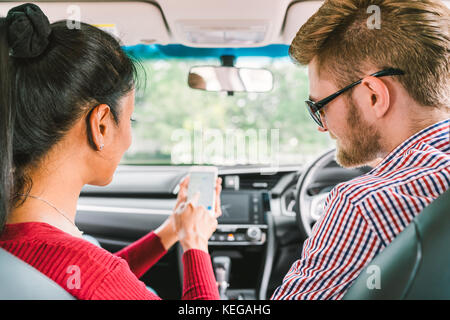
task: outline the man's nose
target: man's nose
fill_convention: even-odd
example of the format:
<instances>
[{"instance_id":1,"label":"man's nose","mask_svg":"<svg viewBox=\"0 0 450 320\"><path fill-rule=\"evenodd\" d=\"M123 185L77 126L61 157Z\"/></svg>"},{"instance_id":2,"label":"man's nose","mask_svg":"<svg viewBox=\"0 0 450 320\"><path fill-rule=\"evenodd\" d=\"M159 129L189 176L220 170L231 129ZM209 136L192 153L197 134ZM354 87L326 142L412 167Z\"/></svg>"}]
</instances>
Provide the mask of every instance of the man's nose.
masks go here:
<instances>
[{"instance_id":1,"label":"man's nose","mask_svg":"<svg viewBox=\"0 0 450 320\"><path fill-rule=\"evenodd\" d=\"M326 132L328 131L325 119L325 117L321 114L320 116L323 127L319 126L318 125L318 130L321 132Z\"/></svg>"},{"instance_id":2,"label":"man's nose","mask_svg":"<svg viewBox=\"0 0 450 320\"><path fill-rule=\"evenodd\" d=\"M320 126L318 126L318 130L321 132L326 132L328 131L325 118L324 112L322 109L320 113L319 112L321 123L322 123L322 127Z\"/></svg>"}]
</instances>

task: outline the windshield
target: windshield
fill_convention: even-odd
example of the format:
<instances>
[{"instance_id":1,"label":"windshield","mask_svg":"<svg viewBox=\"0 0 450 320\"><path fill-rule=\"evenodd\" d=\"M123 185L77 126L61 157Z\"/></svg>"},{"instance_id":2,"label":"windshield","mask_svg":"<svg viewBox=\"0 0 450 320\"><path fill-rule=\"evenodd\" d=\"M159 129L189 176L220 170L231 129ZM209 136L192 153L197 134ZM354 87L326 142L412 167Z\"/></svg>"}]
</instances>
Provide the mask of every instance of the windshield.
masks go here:
<instances>
[{"instance_id":1,"label":"windshield","mask_svg":"<svg viewBox=\"0 0 450 320\"><path fill-rule=\"evenodd\" d=\"M190 68L199 65L220 65L218 58L203 57L170 57L159 55L155 57L140 57L138 69L139 83L136 92L133 131L133 143L122 159L122 164L143 164L168 165L211 164L222 166L247 165L299 165L316 157L333 146L328 134L321 134L305 108L304 101L308 96L307 68L294 65L288 56L270 57L243 56L236 59L236 67L263 68L272 71L274 81L272 91L265 93L235 93L231 95L225 92L211 92L191 89L188 85L187 80Z\"/></svg>"}]
</instances>

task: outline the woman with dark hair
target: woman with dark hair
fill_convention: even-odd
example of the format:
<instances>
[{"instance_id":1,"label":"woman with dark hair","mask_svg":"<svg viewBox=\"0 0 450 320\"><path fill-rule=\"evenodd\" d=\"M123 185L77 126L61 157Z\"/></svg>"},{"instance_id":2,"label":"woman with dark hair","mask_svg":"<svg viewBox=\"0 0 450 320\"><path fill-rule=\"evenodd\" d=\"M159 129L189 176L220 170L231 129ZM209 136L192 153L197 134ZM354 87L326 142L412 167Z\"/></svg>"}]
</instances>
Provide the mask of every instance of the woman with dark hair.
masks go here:
<instances>
[{"instance_id":1,"label":"woman with dark hair","mask_svg":"<svg viewBox=\"0 0 450 320\"><path fill-rule=\"evenodd\" d=\"M216 208L217 217L209 215L205 208L195 206L195 201L186 203L187 178L182 182L174 212L160 227L114 255L86 241L75 225L76 206L81 189L85 184L106 185L112 180L113 174L123 154L131 144L130 118L134 108L135 70L133 63L112 36L90 25L82 23L79 29L69 29L65 20L51 24L36 4L24 4L10 10L6 18L0 18L0 246L37 269L59 284L77 299L160 299L148 290L144 283L138 280L177 240L184 249L183 259L184 269L183 299L219 299L208 249L208 239L215 230L220 209L220 202ZM74 285L72 269L78 271L80 282ZM217 200L221 191L219 178L216 188Z\"/></svg>"}]
</instances>

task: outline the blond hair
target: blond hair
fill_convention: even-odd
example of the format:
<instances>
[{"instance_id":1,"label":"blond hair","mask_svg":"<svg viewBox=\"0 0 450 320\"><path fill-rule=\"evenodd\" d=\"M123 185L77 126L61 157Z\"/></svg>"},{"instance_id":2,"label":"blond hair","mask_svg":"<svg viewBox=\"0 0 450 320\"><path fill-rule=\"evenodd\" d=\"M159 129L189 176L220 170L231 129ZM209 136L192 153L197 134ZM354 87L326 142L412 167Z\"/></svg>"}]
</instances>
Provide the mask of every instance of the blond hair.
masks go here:
<instances>
[{"instance_id":1,"label":"blond hair","mask_svg":"<svg viewBox=\"0 0 450 320\"><path fill-rule=\"evenodd\" d=\"M450 11L441 1L433 0L327 0L315 14L300 28L289 49L290 56L300 64L305 65L317 58L319 70L329 72L338 86L346 85L364 76L368 68L382 69L392 67L403 70L405 75L394 77L400 82L415 101L424 106L449 107L450 103L450 42L449 38ZM376 5L381 17L379 28L371 28L367 20L372 16L368 7Z\"/></svg>"}]
</instances>

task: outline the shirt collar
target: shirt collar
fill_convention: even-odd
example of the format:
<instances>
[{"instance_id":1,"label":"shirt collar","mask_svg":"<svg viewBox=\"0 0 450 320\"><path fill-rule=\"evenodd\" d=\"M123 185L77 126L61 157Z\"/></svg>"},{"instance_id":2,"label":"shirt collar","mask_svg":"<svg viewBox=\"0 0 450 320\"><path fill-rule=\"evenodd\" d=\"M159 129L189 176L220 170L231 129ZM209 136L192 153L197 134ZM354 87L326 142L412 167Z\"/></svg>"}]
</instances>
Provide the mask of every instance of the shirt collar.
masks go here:
<instances>
[{"instance_id":1,"label":"shirt collar","mask_svg":"<svg viewBox=\"0 0 450 320\"><path fill-rule=\"evenodd\" d=\"M369 174L381 173L385 170L389 163L395 158L400 156L413 147L421 141L433 139L435 137L440 135L445 131L450 132L450 117L449 119L443 120L429 126L414 134L398 146L385 157ZM450 138L450 133L449 134L449 140Z\"/></svg>"}]
</instances>

